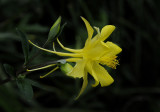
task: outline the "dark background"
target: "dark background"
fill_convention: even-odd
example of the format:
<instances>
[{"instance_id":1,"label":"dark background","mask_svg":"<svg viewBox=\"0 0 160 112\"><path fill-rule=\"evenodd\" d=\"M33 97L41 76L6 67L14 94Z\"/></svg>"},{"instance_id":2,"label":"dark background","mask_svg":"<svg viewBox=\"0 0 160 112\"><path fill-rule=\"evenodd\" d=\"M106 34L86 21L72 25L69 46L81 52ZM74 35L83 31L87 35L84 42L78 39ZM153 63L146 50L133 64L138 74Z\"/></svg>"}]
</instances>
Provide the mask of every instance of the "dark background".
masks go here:
<instances>
[{"instance_id":1,"label":"dark background","mask_svg":"<svg viewBox=\"0 0 160 112\"><path fill-rule=\"evenodd\" d=\"M89 83L87 88L83 95L75 102L74 98L78 93L81 87L82 81L81 79L73 79L64 75L60 70L58 70L47 77L43 79L39 79L39 75L43 75L49 71L50 69L43 70L32 73L26 77L40 83L43 85L43 89L33 87L34 92L34 96L32 100L28 101L20 94L15 82L10 82L0 86L0 112L160 112L160 78L159 74L160 40L160 0L61 0L57 1L53 0L0 0L0 68L0 76L1 80L5 79L7 76L2 65L7 63L15 67L16 71L24 62L20 39L16 32L16 28L18 28L27 34L27 37L41 46L43 45L47 38L49 30L56 19L60 16L62 17L62 24L68 22L59 38L65 46L72 48L82 48L87 37L87 33L83 22L80 17L81 15L89 21L92 26L96 26L101 28L108 24L116 25L116 29L108 40L118 44L123 50L121 54L119 55L120 63L116 70L111 70L109 71L115 82L110 86L101 88L100 85L95 88L90 87L94 80L89 76ZM61 59L53 54L47 53L42 51L40 56L35 59L32 64L37 64L58 59ZM56 42L56 51L63 51ZM50 50L52 47L52 43L46 47ZM30 45L30 50L33 48Z\"/></svg>"}]
</instances>

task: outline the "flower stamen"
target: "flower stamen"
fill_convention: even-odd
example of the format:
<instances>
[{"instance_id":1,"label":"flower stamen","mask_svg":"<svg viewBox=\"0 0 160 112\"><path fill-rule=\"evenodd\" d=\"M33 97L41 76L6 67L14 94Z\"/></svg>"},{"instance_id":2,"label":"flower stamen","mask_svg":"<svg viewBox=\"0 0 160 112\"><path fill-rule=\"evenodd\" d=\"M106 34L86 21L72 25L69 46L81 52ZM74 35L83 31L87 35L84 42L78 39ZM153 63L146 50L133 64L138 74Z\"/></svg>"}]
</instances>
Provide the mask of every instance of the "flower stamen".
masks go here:
<instances>
[{"instance_id":1,"label":"flower stamen","mask_svg":"<svg viewBox=\"0 0 160 112\"><path fill-rule=\"evenodd\" d=\"M116 69L116 66L119 65L119 61L115 58L117 58L117 56L111 56L107 57L103 57L99 59L99 62L104 65L108 65L106 66L113 68L111 69Z\"/></svg>"}]
</instances>

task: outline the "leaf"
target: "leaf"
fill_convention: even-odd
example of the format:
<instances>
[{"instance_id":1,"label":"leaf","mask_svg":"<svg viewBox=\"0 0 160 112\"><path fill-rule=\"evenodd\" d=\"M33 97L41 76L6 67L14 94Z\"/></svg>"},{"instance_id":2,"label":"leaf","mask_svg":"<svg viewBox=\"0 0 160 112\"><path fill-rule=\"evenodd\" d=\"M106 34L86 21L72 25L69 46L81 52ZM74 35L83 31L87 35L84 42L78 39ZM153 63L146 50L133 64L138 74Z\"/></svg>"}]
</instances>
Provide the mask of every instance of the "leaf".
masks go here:
<instances>
[{"instance_id":1,"label":"leaf","mask_svg":"<svg viewBox=\"0 0 160 112\"><path fill-rule=\"evenodd\" d=\"M56 36L58 33L60 29L61 17L61 15L56 21L51 28L49 33L47 42L49 42L53 40Z\"/></svg>"},{"instance_id":2,"label":"leaf","mask_svg":"<svg viewBox=\"0 0 160 112\"><path fill-rule=\"evenodd\" d=\"M8 64L3 64L5 70L8 75L15 78L16 75L14 67Z\"/></svg>"},{"instance_id":3,"label":"leaf","mask_svg":"<svg viewBox=\"0 0 160 112\"><path fill-rule=\"evenodd\" d=\"M58 89L54 87L49 86L44 84L40 84L40 83L33 80L29 79L26 78L27 81L33 86L37 87L46 91L53 92L57 94L58 95L62 96L62 92Z\"/></svg>"},{"instance_id":4,"label":"leaf","mask_svg":"<svg viewBox=\"0 0 160 112\"><path fill-rule=\"evenodd\" d=\"M18 33L21 38L22 47L24 55L25 60L24 64L26 64L28 60L29 54L29 47L28 40L26 36L23 32L18 29L16 29Z\"/></svg>"},{"instance_id":5,"label":"leaf","mask_svg":"<svg viewBox=\"0 0 160 112\"><path fill-rule=\"evenodd\" d=\"M14 33L4 32L0 32L0 41L4 41L13 40L18 40L17 34L16 36Z\"/></svg>"},{"instance_id":6,"label":"leaf","mask_svg":"<svg viewBox=\"0 0 160 112\"><path fill-rule=\"evenodd\" d=\"M17 79L16 83L17 81L17 85L19 89L22 94L22 95L26 100L30 101L33 97L33 91L31 83L26 79L19 79L21 78Z\"/></svg>"},{"instance_id":7,"label":"leaf","mask_svg":"<svg viewBox=\"0 0 160 112\"><path fill-rule=\"evenodd\" d=\"M21 104L17 98L13 90L15 88L11 87L7 87L7 89L4 85L3 88L1 85L0 89L1 93L0 91L0 100L1 98L0 103L0 108L1 112L19 112L19 110L20 110L22 105Z\"/></svg>"},{"instance_id":8,"label":"leaf","mask_svg":"<svg viewBox=\"0 0 160 112\"><path fill-rule=\"evenodd\" d=\"M42 32L40 33L44 32L47 32L48 31L48 27L45 27L38 24L35 24L31 25L26 25L25 28L23 28L25 31L30 32Z\"/></svg>"},{"instance_id":9,"label":"leaf","mask_svg":"<svg viewBox=\"0 0 160 112\"><path fill-rule=\"evenodd\" d=\"M28 82L32 85L36 87L44 89L43 88L43 86L39 83L30 79L26 78L25 80L27 80L27 82Z\"/></svg>"}]
</instances>

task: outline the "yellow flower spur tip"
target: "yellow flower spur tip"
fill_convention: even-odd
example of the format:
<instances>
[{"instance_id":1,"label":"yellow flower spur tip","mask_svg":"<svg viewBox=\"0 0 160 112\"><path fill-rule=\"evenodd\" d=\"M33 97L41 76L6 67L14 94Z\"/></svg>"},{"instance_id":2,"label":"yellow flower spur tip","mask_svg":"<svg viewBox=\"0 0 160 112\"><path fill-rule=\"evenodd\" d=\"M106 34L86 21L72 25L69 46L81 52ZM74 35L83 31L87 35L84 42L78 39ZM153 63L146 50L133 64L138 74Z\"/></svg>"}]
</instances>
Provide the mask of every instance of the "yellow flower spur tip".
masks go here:
<instances>
[{"instance_id":1,"label":"yellow flower spur tip","mask_svg":"<svg viewBox=\"0 0 160 112\"><path fill-rule=\"evenodd\" d=\"M28 69L25 71L30 72L30 70Z\"/></svg>"},{"instance_id":2,"label":"yellow flower spur tip","mask_svg":"<svg viewBox=\"0 0 160 112\"><path fill-rule=\"evenodd\" d=\"M42 78L43 78L49 75L53 72L59 68L58 66L46 74L42 76L39 77Z\"/></svg>"},{"instance_id":3,"label":"yellow flower spur tip","mask_svg":"<svg viewBox=\"0 0 160 112\"><path fill-rule=\"evenodd\" d=\"M27 69L26 71L30 72L33 71L39 70L51 67L57 65L55 64L51 64L46 66L45 66L33 69Z\"/></svg>"},{"instance_id":4,"label":"yellow flower spur tip","mask_svg":"<svg viewBox=\"0 0 160 112\"><path fill-rule=\"evenodd\" d=\"M33 45L34 45L32 41L30 40L28 40L29 43Z\"/></svg>"}]
</instances>

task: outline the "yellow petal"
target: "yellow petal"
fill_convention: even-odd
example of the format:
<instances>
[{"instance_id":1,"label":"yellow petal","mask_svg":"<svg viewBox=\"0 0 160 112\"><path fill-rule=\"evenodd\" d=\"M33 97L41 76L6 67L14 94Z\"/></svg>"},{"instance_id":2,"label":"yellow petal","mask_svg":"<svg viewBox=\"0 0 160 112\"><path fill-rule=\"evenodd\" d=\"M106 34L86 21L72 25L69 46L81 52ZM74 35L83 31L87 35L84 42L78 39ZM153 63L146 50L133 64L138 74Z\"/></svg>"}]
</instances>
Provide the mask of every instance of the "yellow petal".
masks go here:
<instances>
[{"instance_id":1,"label":"yellow petal","mask_svg":"<svg viewBox=\"0 0 160 112\"><path fill-rule=\"evenodd\" d=\"M115 29L115 26L111 25L107 25L103 27L101 31L101 35L100 40L102 41L106 40Z\"/></svg>"},{"instance_id":2,"label":"yellow petal","mask_svg":"<svg viewBox=\"0 0 160 112\"><path fill-rule=\"evenodd\" d=\"M98 59L103 55L104 55L107 50L108 50L108 47L104 42L100 41L102 42L98 42L96 45L92 46L90 47L92 48L85 48L84 50L86 53L88 58L97 59ZM84 54L85 54L85 53L84 52Z\"/></svg>"},{"instance_id":3,"label":"yellow petal","mask_svg":"<svg viewBox=\"0 0 160 112\"><path fill-rule=\"evenodd\" d=\"M77 61L77 62L72 71L66 75L73 77L74 78L80 78L84 76L84 69L86 62L85 60L81 60Z\"/></svg>"},{"instance_id":4,"label":"yellow petal","mask_svg":"<svg viewBox=\"0 0 160 112\"><path fill-rule=\"evenodd\" d=\"M83 56L79 53L80 54L76 53L78 54L70 53L66 53L53 51L46 49L43 48L36 45L29 40L28 39L29 43L30 43L36 47L42 50L52 53L56 54L60 56L67 56L76 57L80 57Z\"/></svg>"},{"instance_id":5,"label":"yellow petal","mask_svg":"<svg viewBox=\"0 0 160 112\"><path fill-rule=\"evenodd\" d=\"M86 46L89 42L90 43L94 30L93 29L89 23L85 18L81 17L85 24L87 29L88 35L88 39L86 41Z\"/></svg>"},{"instance_id":6,"label":"yellow petal","mask_svg":"<svg viewBox=\"0 0 160 112\"><path fill-rule=\"evenodd\" d=\"M105 68L100 65L96 62L95 61L93 65L92 69L93 67L93 72L92 73L96 75L102 87L105 86L107 86L113 83L115 81L113 79L105 69Z\"/></svg>"},{"instance_id":7,"label":"yellow petal","mask_svg":"<svg viewBox=\"0 0 160 112\"><path fill-rule=\"evenodd\" d=\"M100 35L98 34L94 36L91 41L91 46L93 46L97 44L97 43L101 41L97 40L99 39Z\"/></svg>"},{"instance_id":8,"label":"yellow petal","mask_svg":"<svg viewBox=\"0 0 160 112\"><path fill-rule=\"evenodd\" d=\"M68 51L71 52L77 53L82 52L82 49L77 50L68 48L63 46L57 37L57 41L59 44L63 49Z\"/></svg>"},{"instance_id":9,"label":"yellow petal","mask_svg":"<svg viewBox=\"0 0 160 112\"><path fill-rule=\"evenodd\" d=\"M114 56L120 53L122 50L119 46L111 42L107 41L106 44L108 47L108 49L106 53L105 52L105 56Z\"/></svg>"},{"instance_id":10,"label":"yellow petal","mask_svg":"<svg viewBox=\"0 0 160 112\"><path fill-rule=\"evenodd\" d=\"M91 73L93 72L93 67L92 69L93 65L93 61L88 61L86 65L86 69L88 73L89 72L93 77L95 79L95 83L91 85L94 87L98 85L99 83L98 79L96 75L96 74Z\"/></svg>"},{"instance_id":11,"label":"yellow petal","mask_svg":"<svg viewBox=\"0 0 160 112\"><path fill-rule=\"evenodd\" d=\"M87 76L87 72L85 70L84 73L85 71L83 78L83 82L82 87L78 95L75 99L76 101L84 91L87 86L88 82Z\"/></svg>"}]
</instances>

